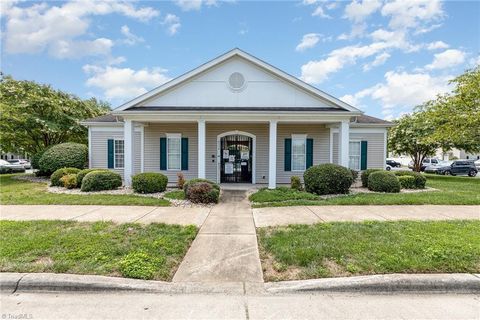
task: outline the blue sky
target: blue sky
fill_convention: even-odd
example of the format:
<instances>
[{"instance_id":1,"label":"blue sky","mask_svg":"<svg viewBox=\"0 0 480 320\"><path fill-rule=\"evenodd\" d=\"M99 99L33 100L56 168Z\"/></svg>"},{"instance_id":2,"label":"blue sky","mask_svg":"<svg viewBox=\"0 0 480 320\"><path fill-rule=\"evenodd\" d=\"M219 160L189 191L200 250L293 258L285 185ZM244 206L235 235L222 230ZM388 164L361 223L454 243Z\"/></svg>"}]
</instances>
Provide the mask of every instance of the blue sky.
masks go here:
<instances>
[{"instance_id":1,"label":"blue sky","mask_svg":"<svg viewBox=\"0 0 480 320\"><path fill-rule=\"evenodd\" d=\"M480 1L395 0L343 1L339 2L315 0L271 2L198 0L190 1L179 0L172 2L145 1L125 2L116 1L42 2L2 1L2 71L18 79L34 80L87 98L93 96L110 102L114 107L233 48L238 47L315 86L377 117L391 119L410 111L416 105L449 90L448 80L479 63L480 41Z\"/></svg>"}]
</instances>

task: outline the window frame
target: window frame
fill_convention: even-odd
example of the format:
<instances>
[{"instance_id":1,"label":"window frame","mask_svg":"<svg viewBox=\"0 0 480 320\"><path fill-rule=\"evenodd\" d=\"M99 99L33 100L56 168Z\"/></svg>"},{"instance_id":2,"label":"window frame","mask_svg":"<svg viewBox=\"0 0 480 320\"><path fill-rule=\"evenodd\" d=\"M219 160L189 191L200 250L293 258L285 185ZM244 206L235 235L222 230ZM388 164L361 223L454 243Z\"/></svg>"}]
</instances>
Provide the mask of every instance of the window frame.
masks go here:
<instances>
[{"instance_id":1,"label":"window frame","mask_svg":"<svg viewBox=\"0 0 480 320\"><path fill-rule=\"evenodd\" d=\"M167 133L166 136L166 159L167 163L166 170L169 171L181 171L182 169L182 134L180 133ZM172 139L178 139L179 141L179 154L178 152L179 157L178 168L170 168L170 164L169 157L170 154L169 149L169 140Z\"/></svg>"},{"instance_id":2,"label":"window frame","mask_svg":"<svg viewBox=\"0 0 480 320\"><path fill-rule=\"evenodd\" d=\"M307 146L307 134L292 134L291 137L292 142L291 147L291 171L294 172L304 172L306 169ZM295 168L295 164L294 157L296 155L302 155L300 154L295 154L294 151L294 144L295 140L303 140L304 148L303 155L304 159L303 164L303 168L301 169Z\"/></svg>"},{"instance_id":3,"label":"window frame","mask_svg":"<svg viewBox=\"0 0 480 320\"><path fill-rule=\"evenodd\" d=\"M125 148L124 139L113 139L113 155L114 169L124 169L125 161ZM117 165L117 146L117 142L119 142L121 141L123 145L123 149L122 153L119 153L118 154L121 154L123 157L123 166L121 166L121 167Z\"/></svg>"},{"instance_id":4,"label":"window frame","mask_svg":"<svg viewBox=\"0 0 480 320\"><path fill-rule=\"evenodd\" d=\"M362 163L362 144L361 140L356 140L356 139L354 140L349 140L349 169L357 171L361 171ZM350 143L358 143L359 147L359 154L354 156L357 157L358 157L358 169L356 168L351 168L350 165L350 160L352 156L351 152L350 151Z\"/></svg>"}]
</instances>

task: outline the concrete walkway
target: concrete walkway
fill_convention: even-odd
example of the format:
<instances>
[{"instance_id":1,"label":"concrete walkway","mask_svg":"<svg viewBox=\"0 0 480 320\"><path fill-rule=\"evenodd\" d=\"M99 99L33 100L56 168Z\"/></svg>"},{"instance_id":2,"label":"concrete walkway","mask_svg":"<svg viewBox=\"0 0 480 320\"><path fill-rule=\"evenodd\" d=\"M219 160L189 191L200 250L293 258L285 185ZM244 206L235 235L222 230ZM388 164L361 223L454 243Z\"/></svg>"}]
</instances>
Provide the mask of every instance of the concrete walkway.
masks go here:
<instances>
[{"instance_id":1,"label":"concrete walkway","mask_svg":"<svg viewBox=\"0 0 480 320\"><path fill-rule=\"evenodd\" d=\"M447 205L391 205L387 206L302 206L280 207L257 208L253 209L253 214L256 227L278 226L292 224L312 224L324 222L343 221L360 221L371 220L384 221L407 220L446 220L461 219L480 220L480 206L475 206L459 205L455 206Z\"/></svg>"},{"instance_id":2,"label":"concrete walkway","mask_svg":"<svg viewBox=\"0 0 480 320\"><path fill-rule=\"evenodd\" d=\"M246 191L224 190L222 196L220 204L214 207L211 211L176 273L173 278L173 282L263 282L263 276L259 256L254 222L251 209L246 196Z\"/></svg>"}]
</instances>

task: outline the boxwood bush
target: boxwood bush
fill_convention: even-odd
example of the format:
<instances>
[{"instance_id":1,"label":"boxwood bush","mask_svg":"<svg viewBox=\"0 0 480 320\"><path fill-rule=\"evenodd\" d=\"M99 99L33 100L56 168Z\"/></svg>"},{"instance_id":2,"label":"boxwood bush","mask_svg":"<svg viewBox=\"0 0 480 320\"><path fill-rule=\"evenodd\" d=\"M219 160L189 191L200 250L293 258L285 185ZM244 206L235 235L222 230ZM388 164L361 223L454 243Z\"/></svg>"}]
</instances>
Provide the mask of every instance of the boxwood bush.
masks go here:
<instances>
[{"instance_id":1,"label":"boxwood bush","mask_svg":"<svg viewBox=\"0 0 480 320\"><path fill-rule=\"evenodd\" d=\"M188 190L191 185L201 182L203 182L211 184L213 188L218 190L219 192L220 190L220 186L214 182L210 180L198 178L194 178L194 179L189 180L184 184L183 189L185 193L186 197L187 196Z\"/></svg>"},{"instance_id":2,"label":"boxwood bush","mask_svg":"<svg viewBox=\"0 0 480 320\"><path fill-rule=\"evenodd\" d=\"M69 174L62 176L60 179L60 181L63 187L70 189L77 188L77 174Z\"/></svg>"},{"instance_id":3,"label":"boxwood bush","mask_svg":"<svg viewBox=\"0 0 480 320\"><path fill-rule=\"evenodd\" d=\"M331 194L345 194L349 192L349 189L353 182L353 177L350 170L342 166L334 164L322 164L308 168L304 173L304 180L305 190L308 192L320 195Z\"/></svg>"},{"instance_id":4,"label":"boxwood bush","mask_svg":"<svg viewBox=\"0 0 480 320\"><path fill-rule=\"evenodd\" d=\"M132 187L135 192L140 193L151 193L162 192L166 190L168 179L166 176L160 173L155 173L152 172L148 173L142 173L132 176Z\"/></svg>"},{"instance_id":5,"label":"boxwood bush","mask_svg":"<svg viewBox=\"0 0 480 320\"><path fill-rule=\"evenodd\" d=\"M371 173L379 171L382 171L382 169L366 169L368 170L364 170L361 174L362 187L368 187L368 178Z\"/></svg>"},{"instance_id":6,"label":"boxwood bush","mask_svg":"<svg viewBox=\"0 0 480 320\"><path fill-rule=\"evenodd\" d=\"M76 143L64 143L57 145L53 146L44 152L39 161L39 169L47 175L50 175L57 170L61 168L70 167L81 169L85 168L88 158L88 150L87 146L82 144Z\"/></svg>"},{"instance_id":7,"label":"boxwood bush","mask_svg":"<svg viewBox=\"0 0 480 320\"><path fill-rule=\"evenodd\" d=\"M409 176L414 178L414 185L411 189L424 189L426 184L426 177L421 174L422 173L412 171L402 170L400 171L394 171L394 174L400 178L401 177L405 176Z\"/></svg>"},{"instance_id":8,"label":"boxwood bush","mask_svg":"<svg viewBox=\"0 0 480 320\"><path fill-rule=\"evenodd\" d=\"M89 169L84 169L78 172L77 177L77 187L81 187L83 180L84 177L89 173L95 171L110 171L107 169L99 169L91 168Z\"/></svg>"},{"instance_id":9,"label":"boxwood bush","mask_svg":"<svg viewBox=\"0 0 480 320\"><path fill-rule=\"evenodd\" d=\"M415 177L407 175L403 175L405 176L398 176L398 178L400 185L402 189L416 189L415 181Z\"/></svg>"},{"instance_id":10,"label":"boxwood bush","mask_svg":"<svg viewBox=\"0 0 480 320\"><path fill-rule=\"evenodd\" d=\"M219 197L219 193L220 195L219 189L215 188L213 184L206 182L197 182L192 184L188 187L188 191L186 194L187 199L194 203L201 203L205 204L214 203L218 203Z\"/></svg>"},{"instance_id":11,"label":"boxwood bush","mask_svg":"<svg viewBox=\"0 0 480 320\"><path fill-rule=\"evenodd\" d=\"M85 175L82 182L81 187L81 191L87 192L94 191L108 190L112 190L116 189L122 185L122 180L121 176L117 173L110 171L93 171Z\"/></svg>"},{"instance_id":12,"label":"boxwood bush","mask_svg":"<svg viewBox=\"0 0 480 320\"><path fill-rule=\"evenodd\" d=\"M290 180L291 180L291 189L299 191L302 191L303 189L300 177L296 176L292 176Z\"/></svg>"},{"instance_id":13,"label":"boxwood bush","mask_svg":"<svg viewBox=\"0 0 480 320\"><path fill-rule=\"evenodd\" d=\"M50 178L51 186L64 186L61 180L62 177L69 174L78 174L80 171L80 169L76 168L60 168L53 173Z\"/></svg>"},{"instance_id":14,"label":"boxwood bush","mask_svg":"<svg viewBox=\"0 0 480 320\"><path fill-rule=\"evenodd\" d=\"M374 191L379 192L396 193L400 192L400 183L398 178L393 173L386 171L379 171L373 172L369 175L368 180L368 189Z\"/></svg>"}]
</instances>

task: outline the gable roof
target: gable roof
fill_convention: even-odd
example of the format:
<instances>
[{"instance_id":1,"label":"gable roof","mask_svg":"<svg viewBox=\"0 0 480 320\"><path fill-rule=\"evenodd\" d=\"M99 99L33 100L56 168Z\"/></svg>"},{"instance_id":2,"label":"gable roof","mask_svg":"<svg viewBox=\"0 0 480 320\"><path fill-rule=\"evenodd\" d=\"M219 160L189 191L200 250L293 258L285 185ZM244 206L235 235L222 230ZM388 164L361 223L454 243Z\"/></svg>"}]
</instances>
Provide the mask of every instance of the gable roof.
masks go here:
<instances>
[{"instance_id":1,"label":"gable roof","mask_svg":"<svg viewBox=\"0 0 480 320\"><path fill-rule=\"evenodd\" d=\"M297 78L237 48L235 48L216 58L164 84L159 86L148 92L135 98L124 104L114 109L113 112L118 112L132 110L137 105L165 91L183 83L205 71L210 69L233 57L238 56L269 72L306 91L314 96L321 98L330 102L342 109L346 111L361 113L362 111L332 96Z\"/></svg>"}]
</instances>

